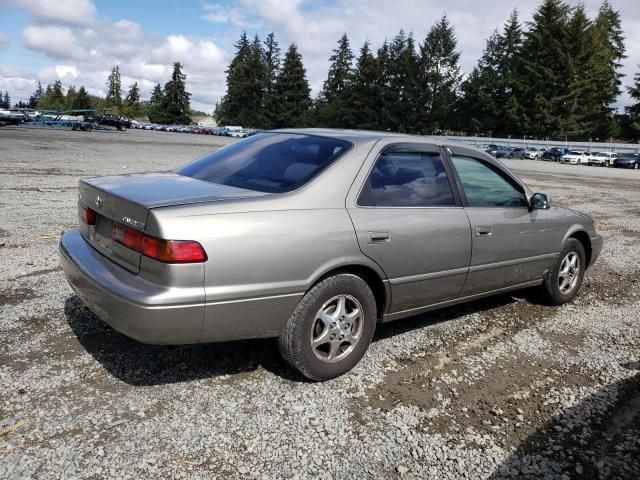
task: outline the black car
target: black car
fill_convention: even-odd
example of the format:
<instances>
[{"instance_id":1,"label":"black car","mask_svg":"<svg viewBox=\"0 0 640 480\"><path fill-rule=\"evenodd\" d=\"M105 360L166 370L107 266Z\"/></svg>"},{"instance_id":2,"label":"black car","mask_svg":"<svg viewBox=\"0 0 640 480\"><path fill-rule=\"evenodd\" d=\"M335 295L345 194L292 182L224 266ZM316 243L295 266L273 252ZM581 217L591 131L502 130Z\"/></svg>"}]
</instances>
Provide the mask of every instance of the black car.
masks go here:
<instances>
[{"instance_id":1,"label":"black car","mask_svg":"<svg viewBox=\"0 0 640 480\"><path fill-rule=\"evenodd\" d=\"M554 147L545 151L542 158L545 160L550 160L560 162L562 157L570 151L566 148L558 147Z\"/></svg>"},{"instance_id":2,"label":"black car","mask_svg":"<svg viewBox=\"0 0 640 480\"><path fill-rule=\"evenodd\" d=\"M492 155L496 158L511 158L510 156L512 152L514 149L511 147L499 147Z\"/></svg>"},{"instance_id":3,"label":"black car","mask_svg":"<svg viewBox=\"0 0 640 480\"><path fill-rule=\"evenodd\" d=\"M83 118L85 122L114 127L121 131L127 128L131 128L131 121L125 118L110 114L104 114L102 115L87 115Z\"/></svg>"},{"instance_id":4,"label":"black car","mask_svg":"<svg viewBox=\"0 0 640 480\"><path fill-rule=\"evenodd\" d=\"M613 160L613 166L617 168L627 168L640 169L640 155L636 153L637 154L631 153L623 153Z\"/></svg>"}]
</instances>

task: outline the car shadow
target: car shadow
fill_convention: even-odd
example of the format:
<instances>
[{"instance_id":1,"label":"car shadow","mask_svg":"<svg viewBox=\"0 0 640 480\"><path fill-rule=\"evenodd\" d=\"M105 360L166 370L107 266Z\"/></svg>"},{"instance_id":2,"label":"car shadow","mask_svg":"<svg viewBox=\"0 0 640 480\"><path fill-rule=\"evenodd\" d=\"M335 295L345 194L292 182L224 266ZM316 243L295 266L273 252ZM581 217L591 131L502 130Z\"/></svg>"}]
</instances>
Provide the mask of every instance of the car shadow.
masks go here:
<instances>
[{"instance_id":1,"label":"car shadow","mask_svg":"<svg viewBox=\"0 0 640 480\"><path fill-rule=\"evenodd\" d=\"M64 309L66 320L83 348L97 360L111 375L131 385L142 386L176 383L228 375L236 376L246 374L262 368L284 379L295 382L307 382L308 380L290 369L280 356L275 339L257 339L229 342L179 346L148 345L124 336L100 320L74 295L66 300ZM373 342L446 321L471 313L483 311L505 306L516 301L512 295L500 295L465 304L446 308L394 322L377 325Z\"/></svg>"},{"instance_id":2,"label":"car shadow","mask_svg":"<svg viewBox=\"0 0 640 480\"><path fill-rule=\"evenodd\" d=\"M627 379L608 385L574 406L565 410L559 415L530 435L488 478L495 480L509 478L565 478L586 479L593 478L640 479L640 372ZM640 370L639 362L629 362L621 366L630 370Z\"/></svg>"},{"instance_id":3,"label":"car shadow","mask_svg":"<svg viewBox=\"0 0 640 480\"><path fill-rule=\"evenodd\" d=\"M202 379L225 376L243 376L262 368L290 381L303 381L305 379L290 370L280 356L274 339L262 339L217 343L179 346L148 345L126 337L103 322L86 307L77 296L71 296L66 300L64 309L66 320L83 348L90 354L112 375L122 381L135 386L147 386L185 382Z\"/></svg>"}]
</instances>

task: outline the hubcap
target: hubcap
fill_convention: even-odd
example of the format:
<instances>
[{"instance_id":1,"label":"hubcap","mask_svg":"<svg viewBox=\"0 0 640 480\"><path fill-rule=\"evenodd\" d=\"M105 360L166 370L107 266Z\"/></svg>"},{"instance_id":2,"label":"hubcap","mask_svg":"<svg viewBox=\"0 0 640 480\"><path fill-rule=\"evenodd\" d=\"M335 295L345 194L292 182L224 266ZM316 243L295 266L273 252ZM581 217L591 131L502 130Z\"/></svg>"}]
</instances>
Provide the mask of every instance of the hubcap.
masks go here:
<instances>
[{"instance_id":1,"label":"hubcap","mask_svg":"<svg viewBox=\"0 0 640 480\"><path fill-rule=\"evenodd\" d=\"M572 251L567 254L562 261L558 277L558 284L560 292L564 295L567 295L574 290L578 282L580 271L580 259L577 253Z\"/></svg>"},{"instance_id":2,"label":"hubcap","mask_svg":"<svg viewBox=\"0 0 640 480\"><path fill-rule=\"evenodd\" d=\"M320 360L327 363L334 363L344 359L352 352L361 337L364 323L364 312L360 303L354 296L344 294L335 296L324 304L317 313L313 322L310 341L314 355Z\"/></svg>"}]
</instances>

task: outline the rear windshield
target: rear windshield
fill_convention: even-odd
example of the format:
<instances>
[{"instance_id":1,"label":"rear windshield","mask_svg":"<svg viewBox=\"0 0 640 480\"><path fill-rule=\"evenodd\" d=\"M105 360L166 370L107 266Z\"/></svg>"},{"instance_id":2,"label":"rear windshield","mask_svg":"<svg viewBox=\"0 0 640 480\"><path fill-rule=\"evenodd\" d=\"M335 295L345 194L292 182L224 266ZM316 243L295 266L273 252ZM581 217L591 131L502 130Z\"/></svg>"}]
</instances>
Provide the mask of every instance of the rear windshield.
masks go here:
<instances>
[{"instance_id":1,"label":"rear windshield","mask_svg":"<svg viewBox=\"0 0 640 480\"><path fill-rule=\"evenodd\" d=\"M178 174L218 184L257 191L273 193L280 193L290 191L302 186L340 157L353 145L348 142L331 138L308 135L279 133L261 133L234 143L192 162L177 170Z\"/></svg>"}]
</instances>

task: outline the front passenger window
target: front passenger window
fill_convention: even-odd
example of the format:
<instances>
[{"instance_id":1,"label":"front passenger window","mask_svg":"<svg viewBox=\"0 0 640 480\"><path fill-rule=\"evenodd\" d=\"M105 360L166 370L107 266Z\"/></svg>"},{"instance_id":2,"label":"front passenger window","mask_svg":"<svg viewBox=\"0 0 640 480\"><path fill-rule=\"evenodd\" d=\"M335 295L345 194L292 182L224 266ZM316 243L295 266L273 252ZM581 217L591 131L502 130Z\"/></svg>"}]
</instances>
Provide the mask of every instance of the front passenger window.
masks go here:
<instances>
[{"instance_id":1,"label":"front passenger window","mask_svg":"<svg viewBox=\"0 0 640 480\"><path fill-rule=\"evenodd\" d=\"M452 155L451 160L455 167L462 183L470 207L518 207L527 206L526 198L523 192L509 179L503 174L489 165L477 159L471 157Z\"/></svg>"}]
</instances>

